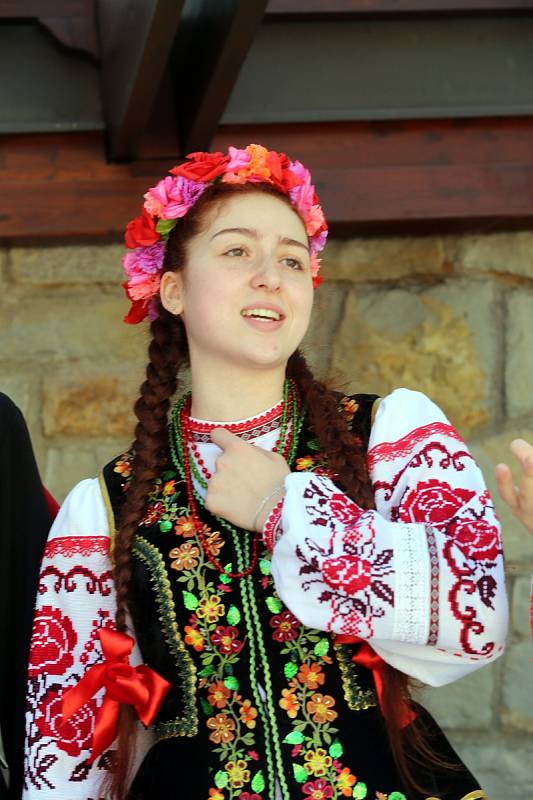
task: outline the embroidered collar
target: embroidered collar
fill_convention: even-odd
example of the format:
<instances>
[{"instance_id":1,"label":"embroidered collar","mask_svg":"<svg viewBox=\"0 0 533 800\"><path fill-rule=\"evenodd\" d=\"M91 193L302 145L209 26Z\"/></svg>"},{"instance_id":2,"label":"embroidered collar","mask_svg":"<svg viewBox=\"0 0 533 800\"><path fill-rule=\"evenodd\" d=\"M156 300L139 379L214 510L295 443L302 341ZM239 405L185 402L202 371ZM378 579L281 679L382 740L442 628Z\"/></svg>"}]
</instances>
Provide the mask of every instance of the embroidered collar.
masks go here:
<instances>
[{"instance_id":1,"label":"embroidered collar","mask_svg":"<svg viewBox=\"0 0 533 800\"><path fill-rule=\"evenodd\" d=\"M283 400L280 400L276 405L258 415L248 418L231 422L219 422L202 420L192 417L188 417L189 431L194 442L211 443L210 433L214 428L223 427L246 441L254 439L279 428L283 410Z\"/></svg>"}]
</instances>

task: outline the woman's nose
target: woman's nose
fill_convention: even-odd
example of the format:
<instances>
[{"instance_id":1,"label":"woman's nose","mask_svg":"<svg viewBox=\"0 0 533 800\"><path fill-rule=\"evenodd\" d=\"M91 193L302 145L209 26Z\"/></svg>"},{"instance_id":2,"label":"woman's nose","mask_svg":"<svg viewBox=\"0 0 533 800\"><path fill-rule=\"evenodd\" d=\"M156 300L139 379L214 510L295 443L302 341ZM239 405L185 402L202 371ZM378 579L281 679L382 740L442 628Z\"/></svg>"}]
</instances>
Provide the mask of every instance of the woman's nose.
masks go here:
<instances>
[{"instance_id":1,"label":"woman's nose","mask_svg":"<svg viewBox=\"0 0 533 800\"><path fill-rule=\"evenodd\" d=\"M280 286L281 277L279 267L275 260L270 258L265 257L257 266L252 278L252 285L256 288L266 288L272 291L276 291Z\"/></svg>"}]
</instances>

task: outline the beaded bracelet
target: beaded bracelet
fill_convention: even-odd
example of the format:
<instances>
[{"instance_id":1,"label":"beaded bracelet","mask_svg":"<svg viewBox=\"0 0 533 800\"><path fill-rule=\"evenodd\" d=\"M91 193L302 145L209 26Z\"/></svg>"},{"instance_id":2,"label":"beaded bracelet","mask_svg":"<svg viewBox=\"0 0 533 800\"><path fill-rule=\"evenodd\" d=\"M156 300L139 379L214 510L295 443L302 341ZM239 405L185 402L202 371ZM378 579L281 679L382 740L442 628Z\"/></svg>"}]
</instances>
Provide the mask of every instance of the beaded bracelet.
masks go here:
<instances>
[{"instance_id":1,"label":"beaded bracelet","mask_svg":"<svg viewBox=\"0 0 533 800\"><path fill-rule=\"evenodd\" d=\"M277 541L280 535L279 528L280 530L281 515L284 502L284 497L274 506L265 523L263 530L263 541L267 549L272 552Z\"/></svg>"}]
</instances>

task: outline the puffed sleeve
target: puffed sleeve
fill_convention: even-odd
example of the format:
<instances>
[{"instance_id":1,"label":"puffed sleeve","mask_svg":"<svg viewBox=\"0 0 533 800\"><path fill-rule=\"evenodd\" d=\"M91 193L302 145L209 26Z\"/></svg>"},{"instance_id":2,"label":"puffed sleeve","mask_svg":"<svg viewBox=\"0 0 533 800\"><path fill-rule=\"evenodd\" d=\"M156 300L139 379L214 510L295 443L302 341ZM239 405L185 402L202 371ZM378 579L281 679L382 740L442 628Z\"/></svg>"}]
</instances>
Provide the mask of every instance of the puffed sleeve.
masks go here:
<instances>
[{"instance_id":1,"label":"puffed sleeve","mask_svg":"<svg viewBox=\"0 0 533 800\"><path fill-rule=\"evenodd\" d=\"M441 685L457 679L498 657L503 652L508 616L500 526L482 474L461 437L434 403L421 393L399 388L381 401L371 433L367 460L375 498L375 510L363 511L328 478L310 473L291 473L286 479L286 493L278 520L268 520L267 528L277 527L271 568L280 598L303 623L311 627L368 640L376 652L389 664L430 685Z\"/></svg>"},{"instance_id":2,"label":"puffed sleeve","mask_svg":"<svg viewBox=\"0 0 533 800\"><path fill-rule=\"evenodd\" d=\"M59 512L50 532L41 567L31 641L27 696L24 800L84 800L102 797L101 787L109 762L109 752L104 753L91 765L87 764L96 713L102 701L102 691L89 701L64 725L60 728L62 696L65 690L77 684L90 667L103 660L98 632L103 627L114 628L115 599L112 575L109 522L98 479L88 479L79 483L69 494ZM137 741L137 763L148 747L150 736L141 729ZM140 652L135 648L130 659L132 665L141 663Z\"/></svg>"}]
</instances>

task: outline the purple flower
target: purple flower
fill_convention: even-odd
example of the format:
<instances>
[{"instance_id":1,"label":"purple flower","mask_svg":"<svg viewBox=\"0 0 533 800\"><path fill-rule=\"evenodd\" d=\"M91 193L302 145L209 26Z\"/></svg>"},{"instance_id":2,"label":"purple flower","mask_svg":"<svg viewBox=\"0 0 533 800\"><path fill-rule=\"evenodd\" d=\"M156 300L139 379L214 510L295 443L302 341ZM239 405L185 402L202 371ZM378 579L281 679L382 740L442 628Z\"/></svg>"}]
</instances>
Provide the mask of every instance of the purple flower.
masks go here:
<instances>
[{"instance_id":1,"label":"purple flower","mask_svg":"<svg viewBox=\"0 0 533 800\"><path fill-rule=\"evenodd\" d=\"M153 297L149 302L147 311L150 321L156 320L159 316L158 306L156 297Z\"/></svg>"},{"instance_id":2,"label":"purple flower","mask_svg":"<svg viewBox=\"0 0 533 800\"><path fill-rule=\"evenodd\" d=\"M312 252L317 252L323 249L326 243L328 232L329 231L325 230L313 236L310 240L310 247Z\"/></svg>"},{"instance_id":3,"label":"purple flower","mask_svg":"<svg viewBox=\"0 0 533 800\"><path fill-rule=\"evenodd\" d=\"M141 246L127 252L122 259L125 271L129 279L135 278L140 275L154 275L161 271L164 259L165 245L164 241L160 241L148 246Z\"/></svg>"}]
</instances>

